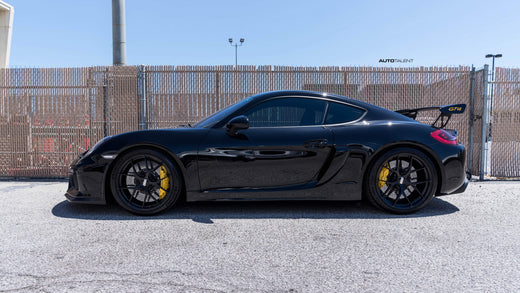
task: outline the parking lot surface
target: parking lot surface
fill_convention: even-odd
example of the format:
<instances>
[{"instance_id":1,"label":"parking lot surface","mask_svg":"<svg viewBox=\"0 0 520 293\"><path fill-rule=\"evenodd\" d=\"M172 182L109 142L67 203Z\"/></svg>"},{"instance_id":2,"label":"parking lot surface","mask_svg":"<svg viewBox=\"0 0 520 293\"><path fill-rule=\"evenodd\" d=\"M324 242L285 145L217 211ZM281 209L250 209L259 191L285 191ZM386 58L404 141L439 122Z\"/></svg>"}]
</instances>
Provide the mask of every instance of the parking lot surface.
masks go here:
<instances>
[{"instance_id":1,"label":"parking lot surface","mask_svg":"<svg viewBox=\"0 0 520 293\"><path fill-rule=\"evenodd\" d=\"M403 216L387 214L361 202L211 202L183 204L161 215L150 217L134 216L115 206L78 206L67 203L63 195L68 183L61 181L0 181L0 291L36 291L69 292L117 291L134 292L153 291L208 292L435 292L477 291L520 292L520 182L472 182L465 193L437 198L427 207L415 214Z\"/></svg>"}]
</instances>

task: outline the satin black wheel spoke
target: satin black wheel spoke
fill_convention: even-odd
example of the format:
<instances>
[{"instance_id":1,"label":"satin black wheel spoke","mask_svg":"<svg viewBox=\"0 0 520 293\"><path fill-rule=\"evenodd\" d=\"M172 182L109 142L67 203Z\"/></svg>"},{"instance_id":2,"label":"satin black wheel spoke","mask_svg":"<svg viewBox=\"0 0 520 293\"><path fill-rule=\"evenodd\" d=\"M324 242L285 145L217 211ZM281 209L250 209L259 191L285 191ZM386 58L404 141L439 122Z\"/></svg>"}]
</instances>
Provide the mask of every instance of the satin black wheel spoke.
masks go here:
<instances>
[{"instance_id":1,"label":"satin black wheel spoke","mask_svg":"<svg viewBox=\"0 0 520 293\"><path fill-rule=\"evenodd\" d=\"M151 171L155 172L157 168L161 167L159 166L161 165L157 162L153 160L149 160L150 164L150 171ZM159 164L155 166L154 165L154 164Z\"/></svg>"},{"instance_id":2,"label":"satin black wheel spoke","mask_svg":"<svg viewBox=\"0 0 520 293\"><path fill-rule=\"evenodd\" d=\"M418 193L421 200L425 197L424 196L423 192L418 189L414 189L414 191Z\"/></svg>"},{"instance_id":3,"label":"satin black wheel spoke","mask_svg":"<svg viewBox=\"0 0 520 293\"><path fill-rule=\"evenodd\" d=\"M405 176L404 167L403 161L404 163L404 161L402 157L399 157L399 173L401 177L404 176Z\"/></svg>"},{"instance_id":4,"label":"satin black wheel spoke","mask_svg":"<svg viewBox=\"0 0 520 293\"><path fill-rule=\"evenodd\" d=\"M155 173L157 173L157 169L160 169L161 164L158 162L156 162L152 161L151 164L151 170ZM153 165L153 163L156 163L157 164L155 168Z\"/></svg>"},{"instance_id":5,"label":"satin black wheel spoke","mask_svg":"<svg viewBox=\"0 0 520 293\"><path fill-rule=\"evenodd\" d=\"M131 186L126 185L128 186L124 187L119 187L119 189L124 190L129 190L133 189L131 190L136 190L136 186L135 185Z\"/></svg>"},{"instance_id":6,"label":"satin black wheel spoke","mask_svg":"<svg viewBox=\"0 0 520 293\"><path fill-rule=\"evenodd\" d=\"M414 187L418 184L430 183L432 181L430 180L423 180L425 181L410 182L410 185L413 185Z\"/></svg>"},{"instance_id":7,"label":"satin black wheel spoke","mask_svg":"<svg viewBox=\"0 0 520 293\"><path fill-rule=\"evenodd\" d=\"M399 193L400 194L396 194L396 198L393 200L392 207L394 207L397 202L400 198L402 193L401 189Z\"/></svg>"},{"instance_id":8,"label":"satin black wheel spoke","mask_svg":"<svg viewBox=\"0 0 520 293\"><path fill-rule=\"evenodd\" d=\"M394 160L395 164L395 173L398 175L396 176L401 176L401 173L399 173L399 156L395 156L393 160Z\"/></svg>"},{"instance_id":9,"label":"satin black wheel spoke","mask_svg":"<svg viewBox=\"0 0 520 293\"><path fill-rule=\"evenodd\" d=\"M384 164L382 168L384 168L392 172L396 172L394 170L390 168L390 163L389 165L390 162L390 161L386 163L386 164ZM389 167L387 167L385 166L388 164Z\"/></svg>"},{"instance_id":10,"label":"satin black wheel spoke","mask_svg":"<svg viewBox=\"0 0 520 293\"><path fill-rule=\"evenodd\" d=\"M145 164L145 168L147 173L151 170L148 166L148 163L149 161L146 155L144 157Z\"/></svg>"},{"instance_id":11,"label":"satin black wheel spoke","mask_svg":"<svg viewBox=\"0 0 520 293\"><path fill-rule=\"evenodd\" d=\"M394 207L396 203L399 198L399 196L395 196L397 197L392 201L392 207Z\"/></svg>"},{"instance_id":12,"label":"satin black wheel spoke","mask_svg":"<svg viewBox=\"0 0 520 293\"><path fill-rule=\"evenodd\" d=\"M136 199L136 197L138 193L138 189L135 189L133 193L131 195L129 199L131 203L135 197Z\"/></svg>"},{"instance_id":13,"label":"satin black wheel spoke","mask_svg":"<svg viewBox=\"0 0 520 293\"><path fill-rule=\"evenodd\" d=\"M155 190L153 190L153 193L157 195L157 197L153 197L155 201L156 201L160 200L160 197L159 193Z\"/></svg>"},{"instance_id":14,"label":"satin black wheel spoke","mask_svg":"<svg viewBox=\"0 0 520 293\"><path fill-rule=\"evenodd\" d=\"M416 173L426 169L425 167L421 167L421 168L414 169L413 172L414 173Z\"/></svg>"},{"instance_id":15,"label":"satin black wheel spoke","mask_svg":"<svg viewBox=\"0 0 520 293\"><path fill-rule=\"evenodd\" d=\"M136 178L134 177L138 177L140 176L136 173L132 172L127 172L125 173L121 173L118 175L123 176L132 177Z\"/></svg>"},{"instance_id":16,"label":"satin black wheel spoke","mask_svg":"<svg viewBox=\"0 0 520 293\"><path fill-rule=\"evenodd\" d=\"M156 191L163 189L161 190L168 191L164 189L158 184L156 183L152 186L156 187L153 189L153 192L157 194L159 196L160 196L158 192Z\"/></svg>"},{"instance_id":17,"label":"satin black wheel spoke","mask_svg":"<svg viewBox=\"0 0 520 293\"><path fill-rule=\"evenodd\" d=\"M409 176L411 174L413 165L413 160L414 160L412 156L411 157L410 155L408 164L408 169L405 175L403 176Z\"/></svg>"},{"instance_id":18,"label":"satin black wheel spoke","mask_svg":"<svg viewBox=\"0 0 520 293\"><path fill-rule=\"evenodd\" d=\"M136 174L137 176L138 173L136 169L135 168L135 164L133 160L131 160L131 167L135 175Z\"/></svg>"},{"instance_id":19,"label":"satin black wheel spoke","mask_svg":"<svg viewBox=\"0 0 520 293\"><path fill-rule=\"evenodd\" d=\"M404 191L403 194L405 198L408 202L410 208L412 206L412 202L410 201L409 197L404 194Z\"/></svg>"},{"instance_id":20,"label":"satin black wheel spoke","mask_svg":"<svg viewBox=\"0 0 520 293\"><path fill-rule=\"evenodd\" d=\"M149 191L145 193L145 196L142 202L142 208L144 208L146 204L147 200L148 199L149 199L150 192Z\"/></svg>"},{"instance_id":21,"label":"satin black wheel spoke","mask_svg":"<svg viewBox=\"0 0 520 293\"><path fill-rule=\"evenodd\" d=\"M408 184L404 190L406 191L406 190L410 191L411 194L416 188L412 185L410 184ZM410 189L411 187L411 191Z\"/></svg>"},{"instance_id":22,"label":"satin black wheel spoke","mask_svg":"<svg viewBox=\"0 0 520 293\"><path fill-rule=\"evenodd\" d=\"M163 187L159 186L159 189L164 190L162 191L168 192L168 189L164 189Z\"/></svg>"},{"instance_id":23,"label":"satin black wheel spoke","mask_svg":"<svg viewBox=\"0 0 520 293\"><path fill-rule=\"evenodd\" d=\"M384 198L388 198L393 189L394 184L390 184L392 185L388 186L387 190L386 190L383 192L380 191L381 196Z\"/></svg>"}]
</instances>

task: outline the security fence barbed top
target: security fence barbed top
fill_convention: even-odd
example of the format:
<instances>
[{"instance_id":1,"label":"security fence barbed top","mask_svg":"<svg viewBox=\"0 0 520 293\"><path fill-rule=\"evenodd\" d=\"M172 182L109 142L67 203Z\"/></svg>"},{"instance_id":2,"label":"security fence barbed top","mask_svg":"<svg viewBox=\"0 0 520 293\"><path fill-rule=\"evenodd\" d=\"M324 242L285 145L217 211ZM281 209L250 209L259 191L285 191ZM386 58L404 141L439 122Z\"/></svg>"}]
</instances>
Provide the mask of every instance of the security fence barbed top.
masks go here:
<instances>
[{"instance_id":1,"label":"security fence barbed top","mask_svg":"<svg viewBox=\"0 0 520 293\"><path fill-rule=\"evenodd\" d=\"M233 66L147 66L101 67L84 68L8 69L0 71L0 177L66 177L69 162L104 136L141 129L171 128L183 124L194 123L218 110L253 94L276 90L309 90L333 93L368 102L393 110L457 103L466 103L472 110L452 118L450 127L458 130L462 142L473 150L468 162L475 175L479 172L483 101L486 94L487 74L484 70L475 71L468 67L424 67L402 68L346 67L237 66L236 70ZM431 123L436 113L423 115L418 120ZM499 99L512 99L514 95L499 94L495 96L494 103ZM519 77L513 73L515 83L503 84L518 86ZM519 161L512 173L520 176ZM520 122L512 119L516 126L520 126Z\"/></svg>"}]
</instances>

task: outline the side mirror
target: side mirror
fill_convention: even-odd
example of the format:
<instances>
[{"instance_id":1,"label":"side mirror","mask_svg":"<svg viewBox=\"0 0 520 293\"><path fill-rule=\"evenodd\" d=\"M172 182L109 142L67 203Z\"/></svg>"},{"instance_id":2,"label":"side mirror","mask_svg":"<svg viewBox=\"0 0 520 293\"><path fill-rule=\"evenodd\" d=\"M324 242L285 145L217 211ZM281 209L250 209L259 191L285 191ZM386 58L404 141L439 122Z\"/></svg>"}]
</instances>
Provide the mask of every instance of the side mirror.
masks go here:
<instances>
[{"instance_id":1,"label":"side mirror","mask_svg":"<svg viewBox=\"0 0 520 293\"><path fill-rule=\"evenodd\" d=\"M228 135L233 136L237 135L237 131L240 130L249 128L249 120L247 116L242 115L233 118L228 122L226 126Z\"/></svg>"}]
</instances>

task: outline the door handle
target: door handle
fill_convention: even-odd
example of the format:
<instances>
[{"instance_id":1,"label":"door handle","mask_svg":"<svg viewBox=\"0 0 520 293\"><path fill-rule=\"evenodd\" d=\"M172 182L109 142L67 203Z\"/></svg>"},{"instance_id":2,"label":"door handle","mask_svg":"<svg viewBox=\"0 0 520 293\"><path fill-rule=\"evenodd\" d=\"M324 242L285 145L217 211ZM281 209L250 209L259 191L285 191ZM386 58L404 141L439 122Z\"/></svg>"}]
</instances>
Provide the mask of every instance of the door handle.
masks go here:
<instances>
[{"instance_id":1,"label":"door handle","mask_svg":"<svg viewBox=\"0 0 520 293\"><path fill-rule=\"evenodd\" d=\"M315 140L311 140L306 142L305 145L306 147L315 148L319 148L327 146L328 142L328 140L326 139L317 139Z\"/></svg>"}]
</instances>

